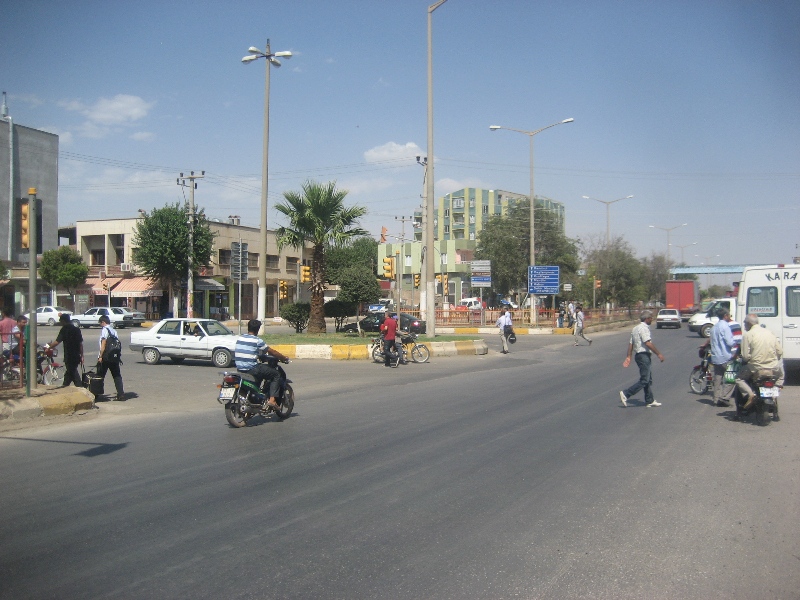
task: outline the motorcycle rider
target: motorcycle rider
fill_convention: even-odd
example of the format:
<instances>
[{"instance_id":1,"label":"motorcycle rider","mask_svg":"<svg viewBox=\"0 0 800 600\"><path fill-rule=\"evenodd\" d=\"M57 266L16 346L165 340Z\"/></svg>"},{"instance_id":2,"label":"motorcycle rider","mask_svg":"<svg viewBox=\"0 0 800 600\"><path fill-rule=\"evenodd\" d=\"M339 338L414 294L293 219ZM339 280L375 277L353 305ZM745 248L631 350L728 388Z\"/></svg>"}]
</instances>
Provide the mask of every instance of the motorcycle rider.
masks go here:
<instances>
[{"instance_id":1,"label":"motorcycle rider","mask_svg":"<svg viewBox=\"0 0 800 600\"><path fill-rule=\"evenodd\" d=\"M747 410L752 406L755 399L755 394L749 383L751 378L763 369L773 371L777 378L776 384L779 388L783 386L784 378L782 363L783 350L779 340L771 331L758 325L758 316L754 314L748 314L745 320L745 332L742 339L741 352L743 364L735 381L744 401L743 410Z\"/></svg>"},{"instance_id":2,"label":"motorcycle rider","mask_svg":"<svg viewBox=\"0 0 800 600\"><path fill-rule=\"evenodd\" d=\"M712 382L714 402L718 406L723 407L730 406L729 400L734 390L734 384L725 383L724 378L725 373L730 363L736 359L742 337L741 328L732 318L728 309L720 308L717 312L718 322L713 326L708 341L701 348L711 348L711 361L713 368L713 378Z\"/></svg>"},{"instance_id":3,"label":"motorcycle rider","mask_svg":"<svg viewBox=\"0 0 800 600\"><path fill-rule=\"evenodd\" d=\"M290 360L280 352L268 346L257 334L261 327L261 321L252 318L247 325L248 333L239 337L236 342L234 359L238 371L252 375L258 388L261 389L261 381L267 381L269 385L268 391L269 397L268 406L276 410L280 408L277 403L276 398L280 390L280 374L278 370L266 363L259 362L259 357L266 355L273 356L286 364Z\"/></svg>"},{"instance_id":4,"label":"motorcycle rider","mask_svg":"<svg viewBox=\"0 0 800 600\"><path fill-rule=\"evenodd\" d=\"M390 367L390 360L393 356L392 350L395 354L398 350L396 344L397 320L392 316L387 316L379 328L381 333L383 334L384 346L385 367Z\"/></svg>"}]
</instances>

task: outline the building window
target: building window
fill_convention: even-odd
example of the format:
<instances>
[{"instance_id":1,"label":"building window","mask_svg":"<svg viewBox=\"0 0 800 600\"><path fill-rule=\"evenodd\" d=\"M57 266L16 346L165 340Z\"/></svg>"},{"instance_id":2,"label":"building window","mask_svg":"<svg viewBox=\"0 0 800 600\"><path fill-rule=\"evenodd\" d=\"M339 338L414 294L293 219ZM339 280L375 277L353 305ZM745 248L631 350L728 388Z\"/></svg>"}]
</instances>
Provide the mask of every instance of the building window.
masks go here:
<instances>
[{"instance_id":1,"label":"building window","mask_svg":"<svg viewBox=\"0 0 800 600\"><path fill-rule=\"evenodd\" d=\"M225 249L220 249L219 252L218 264L221 266L229 266L231 263L231 250Z\"/></svg>"},{"instance_id":2,"label":"building window","mask_svg":"<svg viewBox=\"0 0 800 600\"><path fill-rule=\"evenodd\" d=\"M448 225L444 225L444 233L447 234L450 232L450 226Z\"/></svg>"},{"instance_id":3,"label":"building window","mask_svg":"<svg viewBox=\"0 0 800 600\"><path fill-rule=\"evenodd\" d=\"M90 256L92 266L105 266L105 250L92 250Z\"/></svg>"},{"instance_id":4,"label":"building window","mask_svg":"<svg viewBox=\"0 0 800 600\"><path fill-rule=\"evenodd\" d=\"M489 211L488 209L489 209L488 205L483 205L482 208L482 214L487 215L488 215Z\"/></svg>"},{"instance_id":5,"label":"building window","mask_svg":"<svg viewBox=\"0 0 800 600\"><path fill-rule=\"evenodd\" d=\"M471 224L475 224L475 215L470 215L469 218L469 223Z\"/></svg>"},{"instance_id":6,"label":"building window","mask_svg":"<svg viewBox=\"0 0 800 600\"><path fill-rule=\"evenodd\" d=\"M475 240L475 232L470 232L469 237L470 240Z\"/></svg>"},{"instance_id":7,"label":"building window","mask_svg":"<svg viewBox=\"0 0 800 600\"><path fill-rule=\"evenodd\" d=\"M464 199L463 197L461 198L454 198L452 201L452 206L454 209L459 208L463 208L464 206Z\"/></svg>"},{"instance_id":8,"label":"building window","mask_svg":"<svg viewBox=\"0 0 800 600\"><path fill-rule=\"evenodd\" d=\"M254 269L258 268L259 253L248 252L248 268L254 268Z\"/></svg>"},{"instance_id":9,"label":"building window","mask_svg":"<svg viewBox=\"0 0 800 600\"><path fill-rule=\"evenodd\" d=\"M405 266L409 267L412 266L412 256L410 255L405 255Z\"/></svg>"},{"instance_id":10,"label":"building window","mask_svg":"<svg viewBox=\"0 0 800 600\"><path fill-rule=\"evenodd\" d=\"M441 259L441 264L446 265L448 264L447 255L447 253L443 253L440 255Z\"/></svg>"},{"instance_id":11,"label":"building window","mask_svg":"<svg viewBox=\"0 0 800 600\"><path fill-rule=\"evenodd\" d=\"M470 198L469 201L469 206L470 208L474 208L475 206L475 200L474 198Z\"/></svg>"},{"instance_id":12,"label":"building window","mask_svg":"<svg viewBox=\"0 0 800 600\"><path fill-rule=\"evenodd\" d=\"M299 258L295 257L286 257L286 268L287 272L296 273L298 266L299 262Z\"/></svg>"},{"instance_id":13,"label":"building window","mask_svg":"<svg viewBox=\"0 0 800 600\"><path fill-rule=\"evenodd\" d=\"M444 217L446 218L450 216L450 209L444 209Z\"/></svg>"}]
</instances>

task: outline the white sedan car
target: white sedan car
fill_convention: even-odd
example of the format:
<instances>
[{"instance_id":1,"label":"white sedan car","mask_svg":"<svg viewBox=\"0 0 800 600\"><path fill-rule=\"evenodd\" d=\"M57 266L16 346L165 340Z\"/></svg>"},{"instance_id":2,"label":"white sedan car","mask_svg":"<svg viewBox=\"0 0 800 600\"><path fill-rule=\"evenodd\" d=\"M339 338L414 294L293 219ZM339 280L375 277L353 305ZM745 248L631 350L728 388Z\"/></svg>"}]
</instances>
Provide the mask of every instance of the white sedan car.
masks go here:
<instances>
[{"instance_id":1,"label":"white sedan car","mask_svg":"<svg viewBox=\"0 0 800 600\"><path fill-rule=\"evenodd\" d=\"M147 331L135 331L131 333L129 348L134 351L141 351L145 362L149 364L157 364L163 356L168 357L176 364L182 363L186 358L211 360L218 368L226 368L232 365L236 341L239 336L235 334L223 324L213 319L198 319L172 318L162 320Z\"/></svg>"},{"instance_id":2,"label":"white sedan car","mask_svg":"<svg viewBox=\"0 0 800 600\"><path fill-rule=\"evenodd\" d=\"M72 311L62 307L56 306L43 306L38 308L36 312L37 320L37 325L49 325L53 326L58 324L60 315L62 314L73 315ZM26 313L24 316L30 320L30 313Z\"/></svg>"}]
</instances>

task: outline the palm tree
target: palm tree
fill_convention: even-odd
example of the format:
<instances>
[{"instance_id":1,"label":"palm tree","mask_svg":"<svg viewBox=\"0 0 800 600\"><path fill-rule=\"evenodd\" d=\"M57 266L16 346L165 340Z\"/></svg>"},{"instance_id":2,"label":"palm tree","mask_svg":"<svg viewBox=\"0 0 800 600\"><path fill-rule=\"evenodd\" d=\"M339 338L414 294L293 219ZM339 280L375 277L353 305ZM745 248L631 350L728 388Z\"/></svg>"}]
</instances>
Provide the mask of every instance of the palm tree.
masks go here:
<instances>
[{"instance_id":1,"label":"palm tree","mask_svg":"<svg viewBox=\"0 0 800 600\"><path fill-rule=\"evenodd\" d=\"M337 247L354 237L369 234L358 226L358 219L366 213L367 209L359 206L345 207L343 202L348 192L344 190L337 190L335 182L320 184L309 180L302 185L302 193L291 191L284 192L285 203L278 203L275 208L289 219L289 225L277 229L277 240L279 251L287 245L301 250L306 243L313 245L313 261L311 271L311 308L308 329L308 333L326 333L326 326L324 318L325 260L326 250L331 247Z\"/></svg>"}]
</instances>

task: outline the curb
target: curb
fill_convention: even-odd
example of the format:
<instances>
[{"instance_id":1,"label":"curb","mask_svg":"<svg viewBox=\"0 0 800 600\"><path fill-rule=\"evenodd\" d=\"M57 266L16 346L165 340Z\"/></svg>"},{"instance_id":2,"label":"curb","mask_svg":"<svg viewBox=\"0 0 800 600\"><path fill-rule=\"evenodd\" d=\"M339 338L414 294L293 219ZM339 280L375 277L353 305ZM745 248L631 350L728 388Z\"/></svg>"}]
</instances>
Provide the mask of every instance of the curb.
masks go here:
<instances>
[{"instance_id":1,"label":"curb","mask_svg":"<svg viewBox=\"0 0 800 600\"><path fill-rule=\"evenodd\" d=\"M490 326L484 327L437 327L436 331L443 334L459 334L482 335L499 335L497 327ZM515 326L514 331L516 335L550 335L557 331L552 328L524 328Z\"/></svg>"},{"instance_id":2,"label":"curb","mask_svg":"<svg viewBox=\"0 0 800 600\"><path fill-rule=\"evenodd\" d=\"M359 360L371 359L371 344L365 345L277 345L269 345L291 359ZM488 346L484 339L444 342L426 342L420 343L429 349L431 356L482 355L488 354Z\"/></svg>"},{"instance_id":3,"label":"curb","mask_svg":"<svg viewBox=\"0 0 800 600\"><path fill-rule=\"evenodd\" d=\"M37 388L30 397L24 396L0 400L0 422L12 419L16 422L36 418L40 416L67 415L80 411L91 410L94 406L94 396L85 389L71 386L69 388L41 389Z\"/></svg>"}]
</instances>

